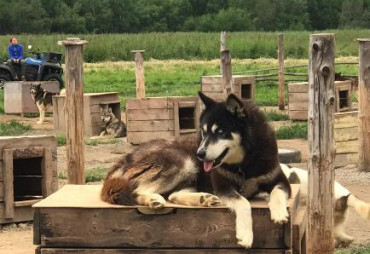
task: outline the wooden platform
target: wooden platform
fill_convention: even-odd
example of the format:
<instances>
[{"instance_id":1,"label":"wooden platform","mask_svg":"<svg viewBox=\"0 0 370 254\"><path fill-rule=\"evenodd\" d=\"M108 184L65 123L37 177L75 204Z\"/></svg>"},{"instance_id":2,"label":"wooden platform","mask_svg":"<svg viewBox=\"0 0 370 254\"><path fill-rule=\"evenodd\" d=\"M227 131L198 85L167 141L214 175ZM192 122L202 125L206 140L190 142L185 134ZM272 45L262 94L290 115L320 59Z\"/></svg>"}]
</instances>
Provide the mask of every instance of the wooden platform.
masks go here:
<instances>
[{"instance_id":1,"label":"wooden platform","mask_svg":"<svg viewBox=\"0 0 370 254\"><path fill-rule=\"evenodd\" d=\"M235 217L226 207L212 208L187 207L171 204L160 210L155 211L142 206L123 206L106 204L99 199L100 185L67 185L41 202L34 205L34 244L39 245L37 252L42 253L145 253L186 253L190 252L199 253L245 253L244 249L239 246L235 237ZM292 197L287 204L291 220L284 225L274 224L271 220L266 201L262 200L252 201L254 239L253 250L247 253L300 253L294 250L300 249L302 238L304 240L305 210L298 211L299 199L299 186L294 184Z\"/></svg>"}]
</instances>

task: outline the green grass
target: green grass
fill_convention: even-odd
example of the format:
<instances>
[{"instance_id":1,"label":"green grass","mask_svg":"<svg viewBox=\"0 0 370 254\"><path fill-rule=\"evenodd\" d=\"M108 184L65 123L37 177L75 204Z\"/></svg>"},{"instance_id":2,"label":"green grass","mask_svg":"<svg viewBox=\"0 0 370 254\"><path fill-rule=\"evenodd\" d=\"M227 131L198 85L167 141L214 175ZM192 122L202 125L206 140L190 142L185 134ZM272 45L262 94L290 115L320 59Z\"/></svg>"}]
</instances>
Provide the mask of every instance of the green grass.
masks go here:
<instances>
[{"instance_id":1,"label":"green grass","mask_svg":"<svg viewBox=\"0 0 370 254\"><path fill-rule=\"evenodd\" d=\"M58 146L62 146L66 144L66 135L64 133L60 133L59 135L58 133L56 137Z\"/></svg>"},{"instance_id":2,"label":"green grass","mask_svg":"<svg viewBox=\"0 0 370 254\"><path fill-rule=\"evenodd\" d=\"M360 246L362 247L358 247L347 249L343 249L337 250L336 249L335 254L369 254L370 252L370 246Z\"/></svg>"},{"instance_id":3,"label":"green grass","mask_svg":"<svg viewBox=\"0 0 370 254\"><path fill-rule=\"evenodd\" d=\"M302 138L307 139L307 123L294 123L293 125L289 126L284 126L278 129L275 134L277 139L291 139Z\"/></svg>"},{"instance_id":4,"label":"green grass","mask_svg":"<svg viewBox=\"0 0 370 254\"><path fill-rule=\"evenodd\" d=\"M118 139L92 139L86 138L84 141L85 145L96 146L99 144L115 144L121 141ZM66 134L62 133L61 133L56 136L58 146L62 146L66 145Z\"/></svg>"},{"instance_id":5,"label":"green grass","mask_svg":"<svg viewBox=\"0 0 370 254\"><path fill-rule=\"evenodd\" d=\"M33 129L32 128L31 126L26 124L20 123L14 120L10 121L12 122L1 122L0 125L0 136L14 136L23 135L27 132Z\"/></svg>"},{"instance_id":6,"label":"green grass","mask_svg":"<svg viewBox=\"0 0 370 254\"><path fill-rule=\"evenodd\" d=\"M98 167L94 168L88 169L85 171L85 182L98 182L103 180L106 176L108 172L108 169L103 167ZM67 171L65 170L63 170L59 172L58 177L60 179L67 179Z\"/></svg>"},{"instance_id":7,"label":"green grass","mask_svg":"<svg viewBox=\"0 0 370 254\"><path fill-rule=\"evenodd\" d=\"M289 116L287 114L283 114L275 111L271 111L266 113L266 117L268 121L285 121L289 120Z\"/></svg>"},{"instance_id":8,"label":"green grass","mask_svg":"<svg viewBox=\"0 0 370 254\"><path fill-rule=\"evenodd\" d=\"M80 35L60 34L36 35L24 34L16 35L19 41L24 45L32 44L34 49L39 49L42 51L49 51L64 52L64 48L57 45L57 41L65 39L69 37L79 37L88 40L89 44L85 46L84 53L84 60L87 62L95 62L111 60L133 60L133 54L129 51L137 49L145 49L145 59L215 59L219 57L219 48L220 34L215 32L211 33L193 32L176 32L174 33L152 33L130 34L107 34L95 35L78 34ZM245 59L246 58L252 58L269 57L276 58L277 36L278 32L235 32L228 33L227 46L231 51L233 58ZM368 30L363 29L359 30L352 29L350 30L336 30L320 31L320 33L333 32L336 36L336 56L358 56L358 44L354 39L368 37ZM308 54L309 35L318 31L284 31L284 38L285 56L288 58L306 58ZM6 48L9 42L9 35L2 35L0 38L0 58L6 59Z\"/></svg>"},{"instance_id":9,"label":"green grass","mask_svg":"<svg viewBox=\"0 0 370 254\"><path fill-rule=\"evenodd\" d=\"M3 114L4 112L4 90L0 90L0 114Z\"/></svg>"}]
</instances>

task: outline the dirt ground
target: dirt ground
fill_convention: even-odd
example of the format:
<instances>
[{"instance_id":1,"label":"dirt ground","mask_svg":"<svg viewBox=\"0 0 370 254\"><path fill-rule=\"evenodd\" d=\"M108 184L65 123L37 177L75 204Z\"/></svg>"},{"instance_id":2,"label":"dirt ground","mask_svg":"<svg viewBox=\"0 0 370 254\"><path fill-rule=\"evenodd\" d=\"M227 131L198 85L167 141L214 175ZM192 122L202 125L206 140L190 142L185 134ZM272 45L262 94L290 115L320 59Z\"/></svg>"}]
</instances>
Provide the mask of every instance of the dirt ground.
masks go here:
<instances>
[{"instance_id":1,"label":"dirt ground","mask_svg":"<svg viewBox=\"0 0 370 254\"><path fill-rule=\"evenodd\" d=\"M21 223L3 226L0 230L0 253L19 254L23 254L34 253L35 246L32 243L32 223ZM112 144L100 144L97 146L86 146L86 168L99 167L108 168L124 154L131 150L132 146L127 143L125 139L120 139L118 143ZM365 201L370 202L370 173L358 172L355 167L350 167L342 168L336 170L336 179L357 196ZM354 236L355 240L352 246L357 246L361 245L370 246L370 221L366 221L359 216L355 211L351 209L349 219L346 228L347 234ZM29 135L47 134L52 135L54 134L52 121L52 117L47 117L44 125L36 125L37 118L22 118L18 116L0 115L0 121L9 121L13 119L26 123L31 124L34 129ZM282 140L278 142L280 148L293 148L302 151L302 162L294 165L303 168L307 168L307 155L308 145L306 140L295 139L297 140ZM66 168L66 158L65 147L58 147L58 170L62 170ZM60 186L65 183L60 180Z\"/></svg>"}]
</instances>

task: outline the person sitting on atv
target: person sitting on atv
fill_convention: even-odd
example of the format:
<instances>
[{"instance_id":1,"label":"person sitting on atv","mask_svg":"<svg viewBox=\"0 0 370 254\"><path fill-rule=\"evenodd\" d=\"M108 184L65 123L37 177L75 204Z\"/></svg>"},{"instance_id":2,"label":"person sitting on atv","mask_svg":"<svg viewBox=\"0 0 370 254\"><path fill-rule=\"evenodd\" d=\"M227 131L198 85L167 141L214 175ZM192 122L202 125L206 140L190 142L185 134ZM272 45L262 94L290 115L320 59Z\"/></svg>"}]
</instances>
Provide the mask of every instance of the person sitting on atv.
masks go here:
<instances>
[{"instance_id":1,"label":"person sitting on atv","mask_svg":"<svg viewBox=\"0 0 370 254\"><path fill-rule=\"evenodd\" d=\"M8 55L10 59L7 62L8 65L14 70L15 70L14 67L15 64L20 65L21 69L21 75L22 81L25 81L25 69L23 57L23 47L20 43L19 45L16 37L12 36L10 38L10 44L8 47ZM18 80L18 78L17 73L15 79Z\"/></svg>"}]
</instances>

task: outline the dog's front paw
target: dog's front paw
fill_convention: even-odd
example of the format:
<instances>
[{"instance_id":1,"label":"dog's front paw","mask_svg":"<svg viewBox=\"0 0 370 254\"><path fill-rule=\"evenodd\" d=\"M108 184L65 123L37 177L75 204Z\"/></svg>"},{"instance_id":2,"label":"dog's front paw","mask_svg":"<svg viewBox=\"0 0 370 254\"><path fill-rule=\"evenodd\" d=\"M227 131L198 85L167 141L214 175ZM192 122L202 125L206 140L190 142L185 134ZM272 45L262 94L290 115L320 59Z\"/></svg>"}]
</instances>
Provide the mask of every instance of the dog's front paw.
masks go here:
<instances>
[{"instance_id":1,"label":"dog's front paw","mask_svg":"<svg viewBox=\"0 0 370 254\"><path fill-rule=\"evenodd\" d=\"M283 224L288 222L289 216L288 212L286 208L282 208L278 209L271 209L271 220L275 223L279 224Z\"/></svg>"},{"instance_id":2,"label":"dog's front paw","mask_svg":"<svg viewBox=\"0 0 370 254\"><path fill-rule=\"evenodd\" d=\"M211 194L205 194L200 196L200 202L201 206L208 207L215 207L220 205L221 203L220 199L216 196Z\"/></svg>"},{"instance_id":3,"label":"dog's front paw","mask_svg":"<svg viewBox=\"0 0 370 254\"><path fill-rule=\"evenodd\" d=\"M159 196L153 197L151 198L149 202L149 207L152 209L158 209L162 208L165 204L166 202L164 198L162 196L158 195Z\"/></svg>"},{"instance_id":4,"label":"dog's front paw","mask_svg":"<svg viewBox=\"0 0 370 254\"><path fill-rule=\"evenodd\" d=\"M350 245L354 240L354 238L350 238L346 239L335 239L335 248L340 248L340 247L344 248L348 248Z\"/></svg>"},{"instance_id":5,"label":"dog's front paw","mask_svg":"<svg viewBox=\"0 0 370 254\"><path fill-rule=\"evenodd\" d=\"M253 232L245 229L238 229L237 232L236 237L238 241L238 244L248 249L251 248L253 241Z\"/></svg>"}]
</instances>

